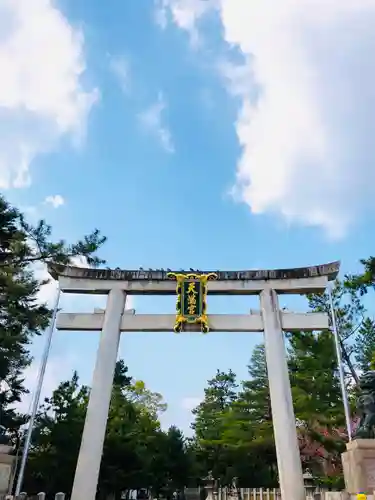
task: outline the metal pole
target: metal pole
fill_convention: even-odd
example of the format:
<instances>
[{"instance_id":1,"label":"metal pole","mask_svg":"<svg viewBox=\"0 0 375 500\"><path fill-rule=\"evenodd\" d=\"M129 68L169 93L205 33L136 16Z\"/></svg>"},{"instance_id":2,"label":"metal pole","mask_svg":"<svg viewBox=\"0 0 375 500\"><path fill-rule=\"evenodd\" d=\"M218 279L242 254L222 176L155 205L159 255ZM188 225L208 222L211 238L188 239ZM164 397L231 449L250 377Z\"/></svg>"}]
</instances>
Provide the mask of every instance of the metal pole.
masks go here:
<instances>
[{"instance_id":1,"label":"metal pole","mask_svg":"<svg viewBox=\"0 0 375 500\"><path fill-rule=\"evenodd\" d=\"M30 419L22 455L21 463L15 491L15 496L19 495L22 487L26 463L30 446L31 440L36 414L38 409L41 391L43 385L44 377L49 355L58 308L61 292L61 291L58 285L57 295L50 325L47 335L38 378L37 385L33 402Z\"/></svg>"},{"instance_id":2,"label":"metal pole","mask_svg":"<svg viewBox=\"0 0 375 500\"><path fill-rule=\"evenodd\" d=\"M331 288L332 287L328 286L328 293L330 305L332 322L332 329L334 336L337 360L339 372L341 389L343 401L346 424L349 442L352 440L350 412L347 394L345 382L345 377L342 359L341 353L341 349L334 308Z\"/></svg>"}]
</instances>

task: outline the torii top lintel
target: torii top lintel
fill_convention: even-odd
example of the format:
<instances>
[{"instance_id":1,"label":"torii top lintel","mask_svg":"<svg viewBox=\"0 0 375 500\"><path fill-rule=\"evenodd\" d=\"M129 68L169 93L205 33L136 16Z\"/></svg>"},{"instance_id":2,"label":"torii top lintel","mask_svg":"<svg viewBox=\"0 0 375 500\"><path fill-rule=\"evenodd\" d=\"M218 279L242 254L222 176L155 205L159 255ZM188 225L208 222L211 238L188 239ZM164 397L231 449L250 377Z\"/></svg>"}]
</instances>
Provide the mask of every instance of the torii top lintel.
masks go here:
<instances>
[{"instance_id":1,"label":"torii top lintel","mask_svg":"<svg viewBox=\"0 0 375 500\"><path fill-rule=\"evenodd\" d=\"M230 292L232 282L234 288L232 293L240 293L242 288L253 288L258 288L256 283L265 283L271 281L281 283L285 293L294 293L286 290L288 287L287 282L304 282L321 281L321 283L333 280L337 277L340 267L340 260L326 264L308 267L268 270L217 271L185 270L174 271L169 269L130 270L112 269L97 269L58 265L49 265L49 273L56 279L74 281L80 290L79 283L84 281L97 282L98 290L106 288L105 283L115 287L119 286L119 282L127 282L126 288L132 293L148 293L147 288L159 290L165 289L165 293L169 287L168 282L172 285L171 273L182 274L205 274L212 273L216 275L209 292L218 293L220 289ZM251 289L246 292L244 289L242 293L251 293ZM138 287L142 287L142 292L138 291ZM153 283L154 287L149 286Z\"/></svg>"}]
</instances>

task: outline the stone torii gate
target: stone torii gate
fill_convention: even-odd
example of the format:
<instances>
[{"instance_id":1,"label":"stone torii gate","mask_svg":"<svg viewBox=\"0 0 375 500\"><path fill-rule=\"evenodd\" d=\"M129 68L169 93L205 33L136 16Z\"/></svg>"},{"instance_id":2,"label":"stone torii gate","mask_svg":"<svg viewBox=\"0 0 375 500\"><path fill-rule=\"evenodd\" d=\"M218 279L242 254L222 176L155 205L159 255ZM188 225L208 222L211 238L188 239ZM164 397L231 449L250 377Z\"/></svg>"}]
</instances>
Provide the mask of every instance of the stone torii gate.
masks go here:
<instances>
[{"instance_id":1,"label":"stone torii gate","mask_svg":"<svg viewBox=\"0 0 375 500\"><path fill-rule=\"evenodd\" d=\"M236 315L226 314L204 315L210 332L251 332L264 331L264 336L280 487L283 500L305 500L303 479L285 348L283 331L308 331L328 329L328 316L323 313L289 313L279 309L278 294L303 294L323 292L329 281L335 279L339 270L339 261L325 265L292 269L244 271L214 271L215 280L206 282L205 293L219 295L260 295L260 312ZM135 271L102 269L98 270L65 266L54 266L49 269L50 274L59 281L60 290L66 293L103 294L108 296L105 311L88 314L58 313L57 329L76 331L101 331L100 339L88 406L74 481L71 500L95 500L115 367L121 332L172 332L176 324L176 316L167 314L139 314L125 309L127 295L157 295L176 294L176 282L170 277L188 275L193 271L172 273L163 270ZM195 276L210 274L200 271L194 271Z\"/></svg>"}]
</instances>

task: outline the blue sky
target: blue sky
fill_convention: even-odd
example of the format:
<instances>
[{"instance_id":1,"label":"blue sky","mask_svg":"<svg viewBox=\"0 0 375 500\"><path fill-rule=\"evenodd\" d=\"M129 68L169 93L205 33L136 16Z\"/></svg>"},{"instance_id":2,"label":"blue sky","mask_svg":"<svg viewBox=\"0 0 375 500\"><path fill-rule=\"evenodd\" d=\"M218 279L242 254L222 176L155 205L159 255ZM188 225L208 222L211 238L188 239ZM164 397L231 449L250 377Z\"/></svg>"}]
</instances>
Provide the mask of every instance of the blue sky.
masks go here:
<instances>
[{"instance_id":1,"label":"blue sky","mask_svg":"<svg viewBox=\"0 0 375 500\"><path fill-rule=\"evenodd\" d=\"M195 0L147 0L106 2L74 0L4 0L0 2L0 19L6 20L0 41L0 73L6 76L0 84L0 186L10 201L25 209L32 221L44 216L53 226L55 236L73 240L97 227L109 238L102 252L111 267L230 269L291 267L318 264L341 259L343 272L359 270L358 260L371 254L375 238L370 230L374 216L373 189L374 73L369 54L374 50L375 0L333 0L328 8L324 3L305 0L303 12L295 1ZM123 334L120 351L134 377L143 379L150 388L163 394L169 407L161 422L166 426L173 423L188 431L191 405L202 396L206 381L218 369L233 369L242 380L254 345L262 340L260 334L134 334ZM76 368L85 383L90 383L98 339L97 333L56 333L44 390L46 395ZM209 312L245 313L258 302L255 298L210 298ZM136 298L133 306L141 313L174 312L174 298ZM102 299L69 297L61 299L65 311L88 311L104 303ZM37 339L33 348L37 359L29 373L31 386L44 339ZM302 300L288 299L287 305L303 308ZM49 287L42 297L51 301L53 289ZM346 33L349 22L353 28L351 37Z\"/></svg>"}]
</instances>

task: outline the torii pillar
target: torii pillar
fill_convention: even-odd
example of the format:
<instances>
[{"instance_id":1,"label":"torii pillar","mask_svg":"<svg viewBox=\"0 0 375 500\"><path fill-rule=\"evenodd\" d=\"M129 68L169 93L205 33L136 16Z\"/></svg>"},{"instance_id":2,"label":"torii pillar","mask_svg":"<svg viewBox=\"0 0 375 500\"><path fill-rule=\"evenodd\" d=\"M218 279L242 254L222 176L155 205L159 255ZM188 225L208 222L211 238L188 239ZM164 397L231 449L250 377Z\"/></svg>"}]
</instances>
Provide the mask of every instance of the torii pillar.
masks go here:
<instances>
[{"instance_id":1,"label":"torii pillar","mask_svg":"<svg viewBox=\"0 0 375 500\"><path fill-rule=\"evenodd\" d=\"M305 500L305 491L295 419L284 339L277 293L272 289L264 289L260 295L261 308L264 326L264 338L270 396L279 479L282 496L282 500Z\"/></svg>"},{"instance_id":2,"label":"torii pillar","mask_svg":"<svg viewBox=\"0 0 375 500\"><path fill-rule=\"evenodd\" d=\"M94 371L84 427L71 496L71 500L95 500L102 456L114 375L117 358L121 332L121 323L126 301L126 295L124 291L114 289L109 291Z\"/></svg>"}]
</instances>

